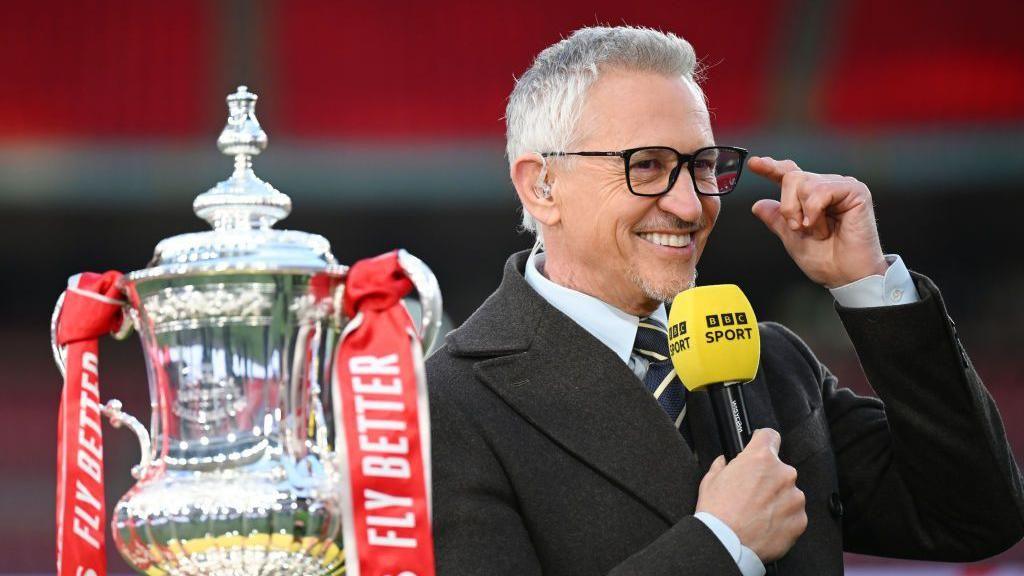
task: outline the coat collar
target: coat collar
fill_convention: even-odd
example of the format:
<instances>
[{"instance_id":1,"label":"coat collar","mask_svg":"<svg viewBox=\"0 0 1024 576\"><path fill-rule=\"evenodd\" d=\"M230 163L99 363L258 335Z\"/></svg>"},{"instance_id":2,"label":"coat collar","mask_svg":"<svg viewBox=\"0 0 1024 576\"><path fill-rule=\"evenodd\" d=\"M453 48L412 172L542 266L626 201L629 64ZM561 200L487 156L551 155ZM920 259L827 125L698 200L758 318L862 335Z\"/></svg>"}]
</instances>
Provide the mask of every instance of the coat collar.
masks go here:
<instances>
[{"instance_id":1,"label":"coat collar","mask_svg":"<svg viewBox=\"0 0 1024 576\"><path fill-rule=\"evenodd\" d=\"M541 271L546 261L546 252L537 252L535 248L526 262L524 275L527 283L546 301L570 318L607 346L624 362L628 362L635 344L640 318L590 295L560 285L545 277ZM665 326L668 325L666 307L662 304L649 315Z\"/></svg>"},{"instance_id":2,"label":"coat collar","mask_svg":"<svg viewBox=\"0 0 1024 576\"><path fill-rule=\"evenodd\" d=\"M502 282L497 290L457 329L448 334L445 346L453 356L486 357L516 353L530 349L536 332L536 326L545 313L557 312L529 287L522 274L529 251L522 251L512 255L505 265Z\"/></svg>"},{"instance_id":3,"label":"coat collar","mask_svg":"<svg viewBox=\"0 0 1024 576\"><path fill-rule=\"evenodd\" d=\"M473 365L476 376L516 412L553 441L649 507L671 524L693 511L701 474L697 459L658 404L621 359L573 321L550 305L527 284L523 276L527 252L516 253L507 262L501 287L458 329L446 339L450 355L481 358Z\"/></svg>"}]
</instances>

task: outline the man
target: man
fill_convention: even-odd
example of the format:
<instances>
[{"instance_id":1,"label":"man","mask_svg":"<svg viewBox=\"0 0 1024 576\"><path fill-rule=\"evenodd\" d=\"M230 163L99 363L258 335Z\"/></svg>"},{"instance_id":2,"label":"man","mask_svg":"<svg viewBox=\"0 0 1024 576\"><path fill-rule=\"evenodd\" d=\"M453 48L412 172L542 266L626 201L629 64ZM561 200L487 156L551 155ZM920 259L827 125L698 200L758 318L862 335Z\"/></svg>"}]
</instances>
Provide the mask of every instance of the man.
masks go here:
<instances>
[{"instance_id":1,"label":"man","mask_svg":"<svg viewBox=\"0 0 1024 576\"><path fill-rule=\"evenodd\" d=\"M934 284L881 251L868 187L850 177L802 172L793 161L751 157L749 170L780 185L780 201L760 200L752 209L811 280L829 289L878 399L855 396L832 376L797 336L777 324L761 324L761 369L745 390L752 427L760 428L742 454L725 464L705 393L687 393L656 347L666 319L665 302L695 284L696 265L721 208L721 194L731 191L741 172L744 150L716 146L702 94L693 77L696 60L688 42L647 28L585 28L542 52L514 88L507 110L510 174L524 209L524 223L545 250L512 255L499 288L427 363L431 394L435 531L438 572L447 575L623 575L764 574L766 564L785 576L842 574L842 551L968 562L1011 547L1024 534L1024 491L995 407L970 364Z\"/></svg>"}]
</instances>

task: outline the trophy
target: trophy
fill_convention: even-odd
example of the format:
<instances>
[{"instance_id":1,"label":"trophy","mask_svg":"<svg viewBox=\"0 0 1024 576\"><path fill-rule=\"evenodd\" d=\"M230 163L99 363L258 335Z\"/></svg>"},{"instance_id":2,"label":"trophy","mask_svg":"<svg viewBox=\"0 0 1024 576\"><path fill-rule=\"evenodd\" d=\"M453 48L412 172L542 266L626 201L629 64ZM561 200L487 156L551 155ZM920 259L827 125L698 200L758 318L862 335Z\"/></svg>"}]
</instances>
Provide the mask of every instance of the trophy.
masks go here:
<instances>
[{"instance_id":1,"label":"trophy","mask_svg":"<svg viewBox=\"0 0 1024 576\"><path fill-rule=\"evenodd\" d=\"M193 211L213 228L161 240L148 267L131 273L73 277L55 309L51 325L53 353L66 381L62 402L58 489L58 565L60 574L102 574L103 521L100 413L115 427L126 426L138 437L142 459L131 471L137 481L113 510L112 531L117 550L134 569L147 574L197 575L346 574L376 573L355 560L354 543L362 560L386 550L417 549L431 567L408 574L432 573L432 545L429 540L429 435L421 357L437 337L441 319L441 297L435 277L421 261L402 250L369 262L367 269L385 269L382 282L418 292L422 319L415 325L401 304L402 290L389 292L386 298L363 277L353 285L355 270L337 263L327 240L319 235L272 228L291 211L290 198L253 174L252 159L267 147L267 137L255 117L256 96L243 86L227 97L229 119L217 142L220 151L234 159L234 174L194 200ZM152 412L149 429L123 410L118 400L99 402L96 338L107 331L124 339L133 328L139 333L145 355ZM401 355L345 351L347 341L378 342L366 332L390 321ZM407 482L420 478L415 498L388 493L387 482ZM407 503L416 513L387 515L380 509ZM416 521L424 537L420 542L402 533ZM400 356L403 361L406 389L397 390ZM367 394L400 394L412 399L404 405L400 396L373 398ZM87 319L88 328L74 329L75 317ZM380 415L389 410L405 419L389 420ZM371 483L356 485L356 476Z\"/></svg>"}]
</instances>

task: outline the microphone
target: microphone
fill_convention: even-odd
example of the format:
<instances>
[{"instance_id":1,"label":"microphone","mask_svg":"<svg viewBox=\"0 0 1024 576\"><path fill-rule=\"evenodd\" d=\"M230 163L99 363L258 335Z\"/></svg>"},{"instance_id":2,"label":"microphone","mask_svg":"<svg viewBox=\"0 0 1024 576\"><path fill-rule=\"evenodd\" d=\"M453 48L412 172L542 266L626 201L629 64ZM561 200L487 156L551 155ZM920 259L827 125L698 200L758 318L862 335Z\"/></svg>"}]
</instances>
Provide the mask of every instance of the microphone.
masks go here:
<instances>
[{"instance_id":1,"label":"microphone","mask_svg":"<svg viewBox=\"0 0 1024 576\"><path fill-rule=\"evenodd\" d=\"M756 317L748 300L737 285L712 285L692 288L677 295L672 302L669 317L669 350L673 365L682 382L689 391L708 390L719 435L726 458L731 461L750 441L752 434L744 402L742 385L755 377L759 365L760 339Z\"/></svg>"},{"instance_id":2,"label":"microphone","mask_svg":"<svg viewBox=\"0 0 1024 576\"><path fill-rule=\"evenodd\" d=\"M674 298L669 315L669 351L674 368L687 389L691 391L707 389L724 454L728 461L734 459L750 441L752 433L744 401L742 385L755 377L759 365L760 349L760 337L756 318L750 303L737 285L711 285L692 288L679 294ZM765 565L767 575L776 576L780 573L776 562Z\"/></svg>"}]
</instances>

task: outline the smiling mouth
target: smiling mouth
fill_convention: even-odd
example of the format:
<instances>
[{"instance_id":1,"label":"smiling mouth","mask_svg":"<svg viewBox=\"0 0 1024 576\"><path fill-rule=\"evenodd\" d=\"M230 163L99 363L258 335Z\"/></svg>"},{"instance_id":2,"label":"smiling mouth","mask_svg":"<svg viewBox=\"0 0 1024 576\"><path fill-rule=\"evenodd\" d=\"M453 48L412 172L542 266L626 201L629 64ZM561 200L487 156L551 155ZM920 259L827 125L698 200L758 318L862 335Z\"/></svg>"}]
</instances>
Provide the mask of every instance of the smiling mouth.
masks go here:
<instances>
[{"instance_id":1,"label":"smiling mouth","mask_svg":"<svg viewBox=\"0 0 1024 576\"><path fill-rule=\"evenodd\" d=\"M676 248L686 247L691 244L692 235L688 233L659 233L647 232L645 233L638 233L637 236L651 243L661 246Z\"/></svg>"}]
</instances>

